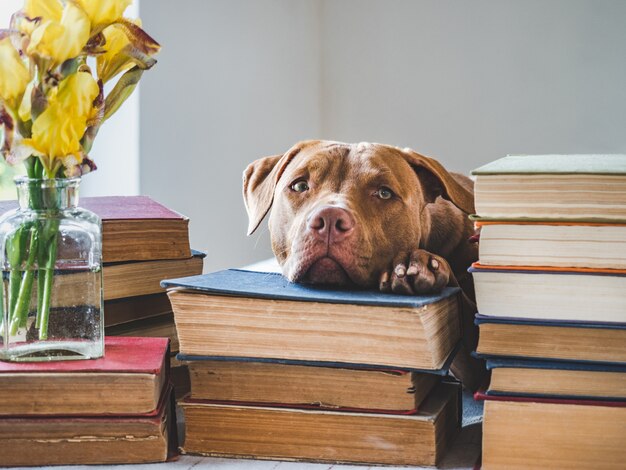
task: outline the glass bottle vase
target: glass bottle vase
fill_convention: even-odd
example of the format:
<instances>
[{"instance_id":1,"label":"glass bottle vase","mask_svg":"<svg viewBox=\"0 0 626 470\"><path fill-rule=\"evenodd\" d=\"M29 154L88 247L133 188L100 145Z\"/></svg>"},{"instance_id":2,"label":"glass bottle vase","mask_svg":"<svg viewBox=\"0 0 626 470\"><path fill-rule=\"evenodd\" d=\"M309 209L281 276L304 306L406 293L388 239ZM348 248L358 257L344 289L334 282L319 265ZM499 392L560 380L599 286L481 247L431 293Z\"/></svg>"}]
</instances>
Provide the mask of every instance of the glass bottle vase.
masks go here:
<instances>
[{"instance_id":1,"label":"glass bottle vase","mask_svg":"<svg viewBox=\"0 0 626 470\"><path fill-rule=\"evenodd\" d=\"M102 278L102 239L101 220L95 213L77 207L80 178L62 179L33 179L22 177L15 179L19 208L0 216L0 260L3 281L0 322L0 359L12 361L33 361L87 359L102 357L104 353L104 332Z\"/></svg>"}]
</instances>

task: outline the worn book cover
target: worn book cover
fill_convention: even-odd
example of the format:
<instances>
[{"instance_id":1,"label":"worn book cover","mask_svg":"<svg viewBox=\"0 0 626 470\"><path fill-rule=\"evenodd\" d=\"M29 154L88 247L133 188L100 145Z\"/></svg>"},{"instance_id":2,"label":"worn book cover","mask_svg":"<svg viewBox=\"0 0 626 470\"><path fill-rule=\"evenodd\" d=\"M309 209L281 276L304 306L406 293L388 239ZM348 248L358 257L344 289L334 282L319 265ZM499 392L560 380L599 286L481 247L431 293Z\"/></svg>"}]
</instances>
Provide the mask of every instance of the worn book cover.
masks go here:
<instances>
[{"instance_id":1,"label":"worn book cover","mask_svg":"<svg viewBox=\"0 0 626 470\"><path fill-rule=\"evenodd\" d=\"M474 396L479 400L484 400L482 468L486 470L503 468L512 469L544 469L548 468L597 469L621 469L626 458L626 447L624 443L624 430L626 426L626 401L586 400L572 400L549 398L503 396L491 396L479 392Z\"/></svg>"},{"instance_id":2,"label":"worn book cover","mask_svg":"<svg viewBox=\"0 0 626 470\"><path fill-rule=\"evenodd\" d=\"M163 462L176 456L178 447L175 404L171 385L163 389L158 408L152 414L141 416L118 416L112 415L90 416L47 416L7 417L0 419L0 454L2 458L2 465L14 466L121 464L131 464L155 462ZM107 389L103 387L100 391L101 396ZM66 394L66 400L72 398Z\"/></svg>"},{"instance_id":3,"label":"worn book cover","mask_svg":"<svg viewBox=\"0 0 626 470\"><path fill-rule=\"evenodd\" d=\"M508 156L485 165L471 172L475 177L474 195L476 212L481 218L506 220L511 219L626 222L626 155L526 155L524 156Z\"/></svg>"},{"instance_id":4,"label":"worn book cover","mask_svg":"<svg viewBox=\"0 0 626 470\"><path fill-rule=\"evenodd\" d=\"M99 359L89 360L33 362L0 362L0 379L2 383L0 390L0 416L22 416L45 415L67 416L72 415L88 416L155 415L165 387L169 380L169 340L165 338L105 337L105 356ZM38 393L33 396L33 389Z\"/></svg>"},{"instance_id":5,"label":"worn book cover","mask_svg":"<svg viewBox=\"0 0 626 470\"><path fill-rule=\"evenodd\" d=\"M227 271L163 282L172 303L182 354L197 356L275 359L323 363L358 364L393 367L403 369L437 370L442 368L460 338L459 288L446 288L437 296L400 296L371 291L325 289L290 283L281 274L234 270Z\"/></svg>"},{"instance_id":6,"label":"worn book cover","mask_svg":"<svg viewBox=\"0 0 626 470\"><path fill-rule=\"evenodd\" d=\"M480 357L502 356L543 360L570 360L587 362L626 363L626 323L570 321L530 320L502 317L491 317L478 314L475 320L480 332L477 352Z\"/></svg>"},{"instance_id":7,"label":"worn book cover","mask_svg":"<svg viewBox=\"0 0 626 470\"><path fill-rule=\"evenodd\" d=\"M620 364L626 363L626 323L608 323L573 321L527 320L502 317L490 317L483 315L476 315L475 322L480 330L477 352L480 357L506 356L529 359L598 362Z\"/></svg>"},{"instance_id":8,"label":"worn book cover","mask_svg":"<svg viewBox=\"0 0 626 470\"><path fill-rule=\"evenodd\" d=\"M489 396L517 396L570 399L581 399L611 401L626 401L626 364L610 364L574 361L556 361L534 360L500 357L488 358L486 364L491 373L490 385L485 393Z\"/></svg>"},{"instance_id":9,"label":"worn book cover","mask_svg":"<svg viewBox=\"0 0 626 470\"><path fill-rule=\"evenodd\" d=\"M284 459L302 461L344 462L401 465L437 465L452 440L460 429L460 387L456 384L440 384L432 392L417 412L407 415L339 411L216 403L210 401L186 400L182 402L186 423L186 439L182 448L184 453L218 456L231 456L261 459Z\"/></svg>"},{"instance_id":10,"label":"worn book cover","mask_svg":"<svg viewBox=\"0 0 626 470\"><path fill-rule=\"evenodd\" d=\"M190 399L219 401L226 403L264 403L269 405L294 406L336 410L347 409L360 409L364 411L410 413L418 409L423 400L443 378L435 374L381 369L331 367L297 364L283 364L274 362L223 360L193 358L185 363L189 366L191 382Z\"/></svg>"}]
</instances>

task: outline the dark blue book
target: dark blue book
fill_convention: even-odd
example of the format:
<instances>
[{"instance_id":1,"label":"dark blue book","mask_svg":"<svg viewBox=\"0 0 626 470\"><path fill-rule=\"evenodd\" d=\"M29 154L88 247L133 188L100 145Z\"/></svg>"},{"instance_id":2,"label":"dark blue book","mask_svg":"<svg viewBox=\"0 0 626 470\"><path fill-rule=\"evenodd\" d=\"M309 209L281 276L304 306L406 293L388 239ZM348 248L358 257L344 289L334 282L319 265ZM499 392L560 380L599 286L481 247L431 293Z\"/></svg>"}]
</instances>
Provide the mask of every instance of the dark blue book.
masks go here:
<instances>
[{"instance_id":1,"label":"dark blue book","mask_svg":"<svg viewBox=\"0 0 626 470\"><path fill-rule=\"evenodd\" d=\"M619 401L626 401L626 364L608 364L587 362L526 360L502 357L486 359L487 368L491 370L491 381L486 394L493 396L511 396L568 399Z\"/></svg>"},{"instance_id":2,"label":"dark blue book","mask_svg":"<svg viewBox=\"0 0 626 470\"><path fill-rule=\"evenodd\" d=\"M622 323L571 321L547 321L512 319L500 317L496 318L477 315L475 322L479 327L479 339L476 355L483 358L491 358L499 356L548 361L570 361L613 364L626 364L626 324Z\"/></svg>"},{"instance_id":3,"label":"dark blue book","mask_svg":"<svg viewBox=\"0 0 626 470\"><path fill-rule=\"evenodd\" d=\"M447 288L436 296L407 296L384 294L376 291L327 289L291 283L280 274L238 270L228 270L204 275L164 281L162 286L167 288L174 313L179 337L181 356L265 360L347 367L385 367L406 370L441 370L459 341L461 332L458 288Z\"/></svg>"}]
</instances>

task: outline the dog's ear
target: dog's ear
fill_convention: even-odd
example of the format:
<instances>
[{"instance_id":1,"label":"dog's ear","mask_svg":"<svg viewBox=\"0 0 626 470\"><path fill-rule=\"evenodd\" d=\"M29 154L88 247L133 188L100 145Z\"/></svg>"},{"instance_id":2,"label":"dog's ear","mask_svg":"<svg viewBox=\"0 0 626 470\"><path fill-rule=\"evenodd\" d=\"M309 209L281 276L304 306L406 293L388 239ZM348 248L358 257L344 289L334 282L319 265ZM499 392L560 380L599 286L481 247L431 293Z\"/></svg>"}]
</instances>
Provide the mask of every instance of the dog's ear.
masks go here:
<instances>
[{"instance_id":1,"label":"dog's ear","mask_svg":"<svg viewBox=\"0 0 626 470\"><path fill-rule=\"evenodd\" d=\"M410 149L402 149L401 153L410 165L414 167L426 191L427 202L434 202L437 196L441 196L447 199L464 212L472 215L475 211L473 193L463 186L436 160L417 153Z\"/></svg>"},{"instance_id":2,"label":"dog's ear","mask_svg":"<svg viewBox=\"0 0 626 470\"><path fill-rule=\"evenodd\" d=\"M243 173L243 197L249 220L248 230L247 234L251 235L258 227L271 208L273 201L275 188L286 167L301 150L306 146L310 145L314 141L300 142L294 146L284 154L280 155L270 156L259 159L250 164Z\"/></svg>"}]
</instances>

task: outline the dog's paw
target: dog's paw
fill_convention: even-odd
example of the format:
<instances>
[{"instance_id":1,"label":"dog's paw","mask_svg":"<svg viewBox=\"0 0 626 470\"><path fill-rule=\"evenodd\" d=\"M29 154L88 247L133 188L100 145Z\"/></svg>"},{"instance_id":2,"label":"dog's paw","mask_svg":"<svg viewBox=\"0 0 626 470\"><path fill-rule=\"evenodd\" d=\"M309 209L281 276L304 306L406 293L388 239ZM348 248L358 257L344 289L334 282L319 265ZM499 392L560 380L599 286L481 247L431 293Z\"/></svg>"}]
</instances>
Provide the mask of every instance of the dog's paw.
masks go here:
<instances>
[{"instance_id":1,"label":"dog's paw","mask_svg":"<svg viewBox=\"0 0 626 470\"><path fill-rule=\"evenodd\" d=\"M380 291L406 295L429 294L440 292L449 282L451 275L451 270L445 258L420 249L396 256L389 270L383 271L380 276L379 283Z\"/></svg>"}]
</instances>

